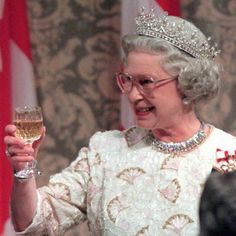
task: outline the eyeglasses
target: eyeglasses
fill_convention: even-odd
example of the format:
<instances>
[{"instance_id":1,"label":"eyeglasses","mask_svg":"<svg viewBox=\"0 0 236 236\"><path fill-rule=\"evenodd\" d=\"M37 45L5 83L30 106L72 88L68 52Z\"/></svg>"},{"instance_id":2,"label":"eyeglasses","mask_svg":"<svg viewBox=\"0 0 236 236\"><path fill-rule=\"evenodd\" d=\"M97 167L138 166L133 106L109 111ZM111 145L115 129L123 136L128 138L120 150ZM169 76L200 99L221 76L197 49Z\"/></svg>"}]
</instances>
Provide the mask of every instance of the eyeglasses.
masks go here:
<instances>
[{"instance_id":1,"label":"eyeglasses","mask_svg":"<svg viewBox=\"0 0 236 236\"><path fill-rule=\"evenodd\" d=\"M177 77L172 78L174 77L164 79L156 80L151 77L146 75L142 75L132 76L126 73L124 73L120 72L115 74L116 81L121 91L121 92L126 94L130 92L132 89L134 84L136 85L139 90L145 93L149 93L150 92L158 85L165 81L171 80L175 80L176 78Z\"/></svg>"}]
</instances>

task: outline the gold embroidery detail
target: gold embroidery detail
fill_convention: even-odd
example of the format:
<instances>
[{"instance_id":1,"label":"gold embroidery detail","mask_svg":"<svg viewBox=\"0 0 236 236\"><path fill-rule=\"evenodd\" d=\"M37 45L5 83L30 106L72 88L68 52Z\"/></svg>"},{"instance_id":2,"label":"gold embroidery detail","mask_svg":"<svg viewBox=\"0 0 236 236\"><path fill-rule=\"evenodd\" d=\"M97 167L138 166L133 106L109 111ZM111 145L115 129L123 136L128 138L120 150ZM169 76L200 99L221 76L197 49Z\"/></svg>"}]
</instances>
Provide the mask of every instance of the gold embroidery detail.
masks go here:
<instances>
[{"instance_id":1,"label":"gold embroidery detail","mask_svg":"<svg viewBox=\"0 0 236 236\"><path fill-rule=\"evenodd\" d=\"M47 230L48 231L51 233L56 235L59 229L59 222L58 217L56 213L54 208L52 207L53 205L50 198L48 197L47 197L43 200L42 204L41 209L42 207L43 217L46 219L45 222Z\"/></svg>"},{"instance_id":2,"label":"gold embroidery detail","mask_svg":"<svg viewBox=\"0 0 236 236\"><path fill-rule=\"evenodd\" d=\"M162 189L157 190L165 197L165 198L173 203L175 203L179 197L179 195L181 191L181 187L178 180L177 179L173 179L170 184L166 187Z\"/></svg>"},{"instance_id":3,"label":"gold embroidery detail","mask_svg":"<svg viewBox=\"0 0 236 236\"><path fill-rule=\"evenodd\" d=\"M184 214L176 214L168 219L165 223L163 227L163 229L165 229L170 230L174 232L178 235L181 235L183 230L185 227L187 225L194 222L190 217Z\"/></svg>"},{"instance_id":4,"label":"gold embroidery detail","mask_svg":"<svg viewBox=\"0 0 236 236\"><path fill-rule=\"evenodd\" d=\"M101 165L101 158L99 153L96 153L95 158L95 162L94 163L98 165Z\"/></svg>"},{"instance_id":5,"label":"gold embroidery detail","mask_svg":"<svg viewBox=\"0 0 236 236\"><path fill-rule=\"evenodd\" d=\"M183 157L175 155L168 155L164 160L162 164L161 165L161 169L171 169L177 171L178 171L180 163L183 159Z\"/></svg>"},{"instance_id":6,"label":"gold embroidery detail","mask_svg":"<svg viewBox=\"0 0 236 236\"><path fill-rule=\"evenodd\" d=\"M148 130L144 129L134 126L126 130L124 134L128 147L130 147L136 144L141 141L141 140L145 138L145 137L148 133Z\"/></svg>"},{"instance_id":7,"label":"gold embroidery detail","mask_svg":"<svg viewBox=\"0 0 236 236\"><path fill-rule=\"evenodd\" d=\"M108 205L107 210L108 215L110 219L113 223L115 223L117 218L120 213L121 212L126 209L130 207L126 206L123 204L118 196L117 196L111 200Z\"/></svg>"},{"instance_id":8,"label":"gold embroidery detail","mask_svg":"<svg viewBox=\"0 0 236 236\"><path fill-rule=\"evenodd\" d=\"M118 173L116 177L126 181L131 184L133 184L135 179L146 173L144 170L138 167L132 167L130 168L124 169L124 170L119 173Z\"/></svg>"},{"instance_id":9,"label":"gold embroidery detail","mask_svg":"<svg viewBox=\"0 0 236 236\"><path fill-rule=\"evenodd\" d=\"M51 189L53 196L57 199L61 199L66 201L70 201L71 198L70 193L69 187L64 184L60 183L51 183L47 186Z\"/></svg>"},{"instance_id":10,"label":"gold embroidery detail","mask_svg":"<svg viewBox=\"0 0 236 236\"><path fill-rule=\"evenodd\" d=\"M147 227L144 227L135 234L135 236L148 236L148 232L149 226L145 226Z\"/></svg>"},{"instance_id":11,"label":"gold embroidery detail","mask_svg":"<svg viewBox=\"0 0 236 236\"><path fill-rule=\"evenodd\" d=\"M89 172L88 159L89 158L84 158L80 160L79 160L74 167L74 170L80 172L80 171Z\"/></svg>"}]
</instances>

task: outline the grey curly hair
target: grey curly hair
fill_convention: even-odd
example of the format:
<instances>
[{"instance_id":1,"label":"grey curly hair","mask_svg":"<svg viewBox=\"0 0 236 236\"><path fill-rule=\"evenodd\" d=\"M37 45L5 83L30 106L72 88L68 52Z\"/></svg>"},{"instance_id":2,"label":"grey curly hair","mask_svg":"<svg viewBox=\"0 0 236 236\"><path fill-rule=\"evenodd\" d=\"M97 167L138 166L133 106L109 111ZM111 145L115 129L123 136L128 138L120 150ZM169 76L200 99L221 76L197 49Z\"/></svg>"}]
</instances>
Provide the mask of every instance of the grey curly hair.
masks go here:
<instances>
[{"instance_id":1,"label":"grey curly hair","mask_svg":"<svg viewBox=\"0 0 236 236\"><path fill-rule=\"evenodd\" d=\"M184 52L173 46L169 43L163 40L158 39L145 36L133 35L125 35L122 40L122 47L124 58L124 63L126 63L129 52L136 51L140 51L149 53L154 54L161 54L162 56L161 64L164 70L166 70L169 74L178 78L178 87L184 98L186 98L193 103L197 103L208 100L216 96L220 88L220 66L214 61L210 59L197 59Z\"/></svg>"}]
</instances>

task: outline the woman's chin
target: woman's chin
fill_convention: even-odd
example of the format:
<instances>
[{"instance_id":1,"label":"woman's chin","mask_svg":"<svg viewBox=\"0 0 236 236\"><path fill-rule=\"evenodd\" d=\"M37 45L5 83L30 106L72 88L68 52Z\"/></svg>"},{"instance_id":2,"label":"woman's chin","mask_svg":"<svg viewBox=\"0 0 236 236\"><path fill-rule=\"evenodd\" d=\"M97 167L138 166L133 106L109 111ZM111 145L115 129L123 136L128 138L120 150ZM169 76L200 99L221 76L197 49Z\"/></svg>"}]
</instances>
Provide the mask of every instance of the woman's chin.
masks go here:
<instances>
[{"instance_id":1,"label":"woman's chin","mask_svg":"<svg viewBox=\"0 0 236 236\"><path fill-rule=\"evenodd\" d=\"M137 126L140 128L147 129L152 129L152 127L149 123L148 125L147 122L137 122L136 125Z\"/></svg>"}]
</instances>

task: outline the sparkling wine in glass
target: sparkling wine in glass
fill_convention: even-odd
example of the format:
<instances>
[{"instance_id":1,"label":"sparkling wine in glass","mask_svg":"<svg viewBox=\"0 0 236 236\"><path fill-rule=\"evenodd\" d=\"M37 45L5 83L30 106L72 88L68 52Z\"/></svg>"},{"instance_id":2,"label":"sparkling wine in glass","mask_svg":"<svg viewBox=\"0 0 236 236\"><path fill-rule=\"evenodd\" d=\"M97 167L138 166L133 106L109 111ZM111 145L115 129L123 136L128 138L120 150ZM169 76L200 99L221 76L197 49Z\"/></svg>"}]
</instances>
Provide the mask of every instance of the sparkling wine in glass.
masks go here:
<instances>
[{"instance_id":1,"label":"sparkling wine in glass","mask_svg":"<svg viewBox=\"0 0 236 236\"><path fill-rule=\"evenodd\" d=\"M42 133L43 123L43 118L41 108L37 106L35 107L31 107L26 106L22 107L17 107L14 112L14 115L13 122L17 129L15 135L20 138L24 140L25 144L28 145L26 144L32 145L33 142L39 139ZM27 179L35 175L41 174L40 173L36 167L37 162L35 159L33 162L27 163L25 167L21 170L16 173L15 174L16 177L20 179Z\"/></svg>"}]
</instances>

